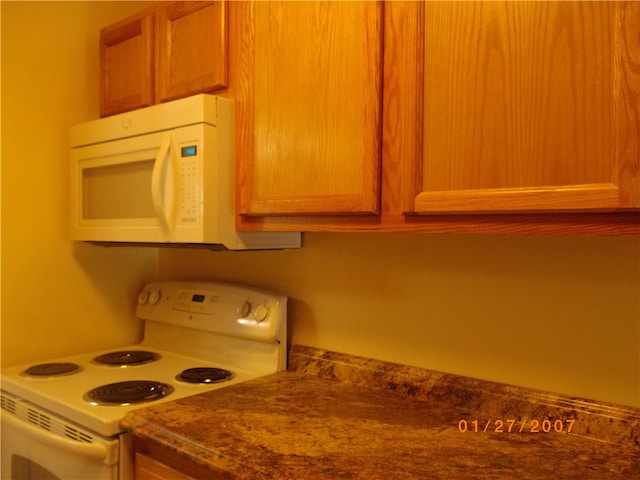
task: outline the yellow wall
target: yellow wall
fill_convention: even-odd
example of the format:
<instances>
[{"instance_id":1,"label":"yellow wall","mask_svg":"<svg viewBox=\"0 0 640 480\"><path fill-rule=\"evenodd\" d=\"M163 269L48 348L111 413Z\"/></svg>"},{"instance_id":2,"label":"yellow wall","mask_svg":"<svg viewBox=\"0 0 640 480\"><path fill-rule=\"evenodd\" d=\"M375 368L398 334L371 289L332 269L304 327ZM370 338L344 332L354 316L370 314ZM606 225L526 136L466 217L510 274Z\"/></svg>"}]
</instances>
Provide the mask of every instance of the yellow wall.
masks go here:
<instances>
[{"instance_id":1,"label":"yellow wall","mask_svg":"<svg viewBox=\"0 0 640 480\"><path fill-rule=\"evenodd\" d=\"M131 310L142 282L155 278L157 266L157 250L124 249L118 250L73 243L68 239L68 129L71 124L98 117L98 33L100 28L141 7L140 2L2 2L1 73L2 102L1 241L2 365L14 364L131 342L139 337L140 327Z\"/></svg>"},{"instance_id":2,"label":"yellow wall","mask_svg":"<svg viewBox=\"0 0 640 480\"><path fill-rule=\"evenodd\" d=\"M290 296L290 341L329 349L465 375L624 404L640 406L640 239L618 238L388 234L340 234L320 233L304 235L304 249L274 252L219 252L167 250L160 253L160 277L165 278L221 279L272 288Z\"/></svg>"},{"instance_id":3,"label":"yellow wall","mask_svg":"<svg viewBox=\"0 0 640 480\"><path fill-rule=\"evenodd\" d=\"M409 235L397 234L307 234L304 249L278 252L222 252L166 250L158 255L161 278L223 279L273 288L290 296L291 341L429 368L593 398L640 406L640 239L623 238ZM156 276L157 252L153 249L106 249L68 241L68 214L67 143L68 125L97 117L97 37L99 28L141 7L139 2L2 2L2 244L2 364L11 364L135 342L140 332L131 309L140 284Z\"/></svg>"}]
</instances>

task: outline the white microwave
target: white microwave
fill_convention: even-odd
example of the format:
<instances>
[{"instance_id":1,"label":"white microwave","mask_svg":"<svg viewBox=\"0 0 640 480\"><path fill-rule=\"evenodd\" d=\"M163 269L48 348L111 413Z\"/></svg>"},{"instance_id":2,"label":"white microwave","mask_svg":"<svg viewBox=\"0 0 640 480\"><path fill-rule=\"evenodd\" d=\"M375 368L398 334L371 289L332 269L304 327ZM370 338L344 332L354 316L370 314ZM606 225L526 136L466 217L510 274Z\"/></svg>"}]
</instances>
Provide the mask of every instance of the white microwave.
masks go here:
<instances>
[{"instance_id":1,"label":"white microwave","mask_svg":"<svg viewBox=\"0 0 640 480\"><path fill-rule=\"evenodd\" d=\"M217 96L202 94L73 126L70 133L71 141L71 238L75 240L114 244L167 244L207 246L221 245L230 250L288 248L301 247L301 232L237 232L235 226L235 135L234 102Z\"/></svg>"}]
</instances>

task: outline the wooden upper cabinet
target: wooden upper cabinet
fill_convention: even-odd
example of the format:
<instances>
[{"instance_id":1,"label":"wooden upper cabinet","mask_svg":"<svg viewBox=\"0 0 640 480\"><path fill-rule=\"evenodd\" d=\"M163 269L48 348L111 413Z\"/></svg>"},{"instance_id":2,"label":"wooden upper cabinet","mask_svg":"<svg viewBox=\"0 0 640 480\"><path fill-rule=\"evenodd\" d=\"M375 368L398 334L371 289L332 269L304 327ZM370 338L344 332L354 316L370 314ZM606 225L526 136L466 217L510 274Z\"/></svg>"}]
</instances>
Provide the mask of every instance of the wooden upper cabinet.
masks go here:
<instances>
[{"instance_id":1,"label":"wooden upper cabinet","mask_svg":"<svg viewBox=\"0 0 640 480\"><path fill-rule=\"evenodd\" d=\"M227 4L226 0L194 1L160 2L138 14L101 30L101 117L195 94L218 91L227 87L228 77L228 35Z\"/></svg>"},{"instance_id":2,"label":"wooden upper cabinet","mask_svg":"<svg viewBox=\"0 0 640 480\"><path fill-rule=\"evenodd\" d=\"M157 97L160 102L168 101L198 93L215 91L226 87L228 82L227 15L227 3L222 1L214 2L180 2L174 3L158 11L157 20Z\"/></svg>"},{"instance_id":3,"label":"wooden upper cabinet","mask_svg":"<svg viewBox=\"0 0 640 480\"><path fill-rule=\"evenodd\" d=\"M100 36L100 61L101 65L100 104L101 115L105 116L151 105L153 104L153 19L149 15L144 17L127 20L103 29Z\"/></svg>"},{"instance_id":4,"label":"wooden upper cabinet","mask_svg":"<svg viewBox=\"0 0 640 480\"><path fill-rule=\"evenodd\" d=\"M242 10L242 49L237 63L243 92L238 96L243 122L240 143L239 189L240 193L239 212L246 215L351 214L378 213L380 202L383 7L379 2L339 2L331 1L309 2L236 2L233 7Z\"/></svg>"},{"instance_id":5,"label":"wooden upper cabinet","mask_svg":"<svg viewBox=\"0 0 640 480\"><path fill-rule=\"evenodd\" d=\"M406 191L403 207L406 212L433 213L551 211L590 211L640 208L639 118L640 4L633 2L506 2L425 2L415 7L418 14L416 47L418 70L415 95L421 109L414 127L421 144L416 155L406 160L402 176L416 180Z\"/></svg>"}]
</instances>

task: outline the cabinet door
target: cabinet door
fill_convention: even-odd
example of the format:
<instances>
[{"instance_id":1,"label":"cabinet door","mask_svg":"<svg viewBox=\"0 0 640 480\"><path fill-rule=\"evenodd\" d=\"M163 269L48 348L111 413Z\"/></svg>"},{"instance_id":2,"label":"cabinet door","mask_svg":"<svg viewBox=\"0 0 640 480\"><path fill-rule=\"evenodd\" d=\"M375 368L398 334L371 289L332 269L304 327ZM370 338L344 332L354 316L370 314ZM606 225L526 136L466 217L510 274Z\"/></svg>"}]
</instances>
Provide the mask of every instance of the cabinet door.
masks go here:
<instances>
[{"instance_id":1,"label":"cabinet door","mask_svg":"<svg viewBox=\"0 0 640 480\"><path fill-rule=\"evenodd\" d=\"M100 41L101 79L100 110L101 116L105 116L151 105L153 104L153 64L153 23L149 15L122 22L101 30Z\"/></svg>"},{"instance_id":2,"label":"cabinet door","mask_svg":"<svg viewBox=\"0 0 640 480\"><path fill-rule=\"evenodd\" d=\"M584 211L640 208L640 174L638 135L640 131L638 89L640 82L640 4L633 2L577 2L425 2L422 7L419 45L422 49L423 75L421 102L423 108L422 151L415 159L409 159L404 176L417 178L417 191L407 197L404 207L407 212L435 213L533 211Z\"/></svg>"},{"instance_id":3,"label":"cabinet door","mask_svg":"<svg viewBox=\"0 0 640 480\"><path fill-rule=\"evenodd\" d=\"M158 35L157 60L157 96L159 103L199 93L212 92L225 88L228 82L227 9L226 1L217 0L212 2L173 2L165 8L159 10L157 14Z\"/></svg>"},{"instance_id":4,"label":"cabinet door","mask_svg":"<svg viewBox=\"0 0 640 480\"><path fill-rule=\"evenodd\" d=\"M244 9L243 18L244 31L239 73L243 92L239 98L244 134L240 140L239 173L240 213L252 215L322 214L329 213L345 214L377 213L379 209L382 86L381 81L383 10L380 2L346 2L324 1L300 2L257 2Z\"/></svg>"},{"instance_id":5,"label":"cabinet door","mask_svg":"<svg viewBox=\"0 0 640 480\"><path fill-rule=\"evenodd\" d=\"M193 480L193 478L161 463L147 456L140 453L136 453L135 458L135 480Z\"/></svg>"}]
</instances>

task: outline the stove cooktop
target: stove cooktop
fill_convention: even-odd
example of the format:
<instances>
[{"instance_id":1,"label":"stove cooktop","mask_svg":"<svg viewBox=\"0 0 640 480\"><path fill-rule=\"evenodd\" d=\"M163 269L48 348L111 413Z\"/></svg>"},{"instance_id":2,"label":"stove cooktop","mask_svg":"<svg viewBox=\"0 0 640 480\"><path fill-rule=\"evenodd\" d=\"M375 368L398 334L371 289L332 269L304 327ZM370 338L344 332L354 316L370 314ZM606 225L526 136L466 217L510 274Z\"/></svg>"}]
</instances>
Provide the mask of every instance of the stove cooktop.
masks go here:
<instances>
[{"instance_id":1,"label":"stove cooktop","mask_svg":"<svg viewBox=\"0 0 640 480\"><path fill-rule=\"evenodd\" d=\"M104 436L111 436L121 432L119 422L129 410L201 393L255 378L265 373L207 361L164 351L153 351L160 356L156 361L145 363L122 366L99 364L94 360L98 355L112 354L112 350L66 357L43 363L46 375L27 376L25 372L41 368L33 364L10 367L2 369L2 388L7 391L30 402ZM223 380L196 383L177 379L184 371L214 369L218 371L228 372ZM124 389L125 396L130 395L130 401L104 401L88 393L95 389L103 389L108 385L111 392ZM157 395L145 395L140 383L134 383L130 389L113 386L124 382L144 382L167 385L169 390ZM52 365L77 365L73 372L60 375L51 375ZM147 396L146 401L137 399L136 395ZM129 349L140 349L135 344Z\"/></svg>"},{"instance_id":2,"label":"stove cooktop","mask_svg":"<svg viewBox=\"0 0 640 480\"><path fill-rule=\"evenodd\" d=\"M144 339L138 344L54 359L40 363L2 368L2 390L98 434L108 437L121 433L119 423L129 410L201 393L273 373L286 368L286 297L261 290L229 284L209 282L155 282L145 286L138 299L135 315L145 321Z\"/></svg>"}]
</instances>

